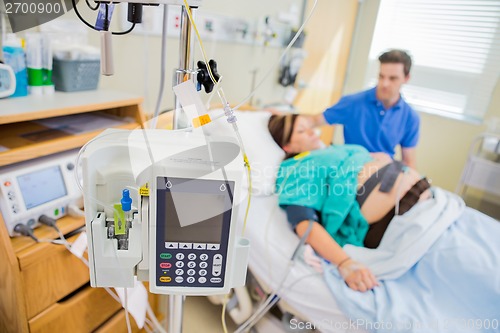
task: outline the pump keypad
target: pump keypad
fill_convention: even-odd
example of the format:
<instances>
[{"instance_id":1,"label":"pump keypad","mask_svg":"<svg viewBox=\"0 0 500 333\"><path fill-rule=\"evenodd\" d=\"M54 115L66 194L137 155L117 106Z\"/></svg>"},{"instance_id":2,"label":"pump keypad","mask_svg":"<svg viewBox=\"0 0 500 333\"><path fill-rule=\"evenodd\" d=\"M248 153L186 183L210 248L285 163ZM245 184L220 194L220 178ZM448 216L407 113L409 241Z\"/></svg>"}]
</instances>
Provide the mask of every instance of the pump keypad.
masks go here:
<instances>
[{"instance_id":1,"label":"pump keypad","mask_svg":"<svg viewBox=\"0 0 500 333\"><path fill-rule=\"evenodd\" d=\"M189 243L179 243L165 242L165 252L159 254L157 262L157 285L172 287L176 286L183 287L222 287L223 283L225 262L225 253L221 253L220 244Z\"/></svg>"}]
</instances>

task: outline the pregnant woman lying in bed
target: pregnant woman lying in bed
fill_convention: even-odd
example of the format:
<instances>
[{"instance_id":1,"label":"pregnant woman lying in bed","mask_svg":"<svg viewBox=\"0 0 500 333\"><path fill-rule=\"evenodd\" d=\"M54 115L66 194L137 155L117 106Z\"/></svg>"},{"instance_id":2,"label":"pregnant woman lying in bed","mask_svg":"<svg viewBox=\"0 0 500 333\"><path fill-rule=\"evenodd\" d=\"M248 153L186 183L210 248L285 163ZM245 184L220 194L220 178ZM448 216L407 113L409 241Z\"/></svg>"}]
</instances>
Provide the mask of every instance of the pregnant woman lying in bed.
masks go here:
<instances>
[{"instance_id":1,"label":"pregnant woman lying in bed","mask_svg":"<svg viewBox=\"0 0 500 333\"><path fill-rule=\"evenodd\" d=\"M354 290L366 291L376 286L378 282L369 268L353 260L343 251L342 246L348 244L376 248L394 215L403 214L419 201L431 197L429 182L417 172L383 154L370 154L365 148L355 145L333 145L325 148L313 128L308 118L296 115L274 116L270 118L268 126L273 139L287 154L279 169L276 185L280 206L286 210L288 220L300 238L310 229L306 240L319 255L337 266L347 285ZM309 221L313 221L311 230Z\"/></svg>"}]
</instances>

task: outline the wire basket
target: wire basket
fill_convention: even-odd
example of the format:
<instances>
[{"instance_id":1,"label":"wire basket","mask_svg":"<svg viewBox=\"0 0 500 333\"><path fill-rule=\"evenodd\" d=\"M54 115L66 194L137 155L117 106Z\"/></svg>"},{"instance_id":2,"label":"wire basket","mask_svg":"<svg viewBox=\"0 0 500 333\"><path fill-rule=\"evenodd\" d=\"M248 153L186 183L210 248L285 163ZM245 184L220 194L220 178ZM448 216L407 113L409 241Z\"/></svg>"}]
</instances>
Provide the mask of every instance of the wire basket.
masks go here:
<instances>
[{"instance_id":1,"label":"wire basket","mask_svg":"<svg viewBox=\"0 0 500 333\"><path fill-rule=\"evenodd\" d=\"M56 91L73 92L77 91L94 90L96 89L99 81L100 65L100 60L64 60L53 58L53 78L52 76Z\"/></svg>"}]
</instances>

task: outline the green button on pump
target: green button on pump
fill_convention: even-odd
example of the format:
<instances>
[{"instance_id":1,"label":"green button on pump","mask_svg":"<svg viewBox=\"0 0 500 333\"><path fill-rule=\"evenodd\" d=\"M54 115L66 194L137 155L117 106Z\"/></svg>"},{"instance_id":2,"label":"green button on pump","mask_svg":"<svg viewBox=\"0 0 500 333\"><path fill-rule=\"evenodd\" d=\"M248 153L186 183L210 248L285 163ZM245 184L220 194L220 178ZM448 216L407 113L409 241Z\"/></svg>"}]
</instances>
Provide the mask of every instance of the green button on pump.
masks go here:
<instances>
[{"instance_id":1,"label":"green button on pump","mask_svg":"<svg viewBox=\"0 0 500 333\"><path fill-rule=\"evenodd\" d=\"M173 256L169 253L161 253L160 256L161 259L169 259Z\"/></svg>"},{"instance_id":2,"label":"green button on pump","mask_svg":"<svg viewBox=\"0 0 500 333\"><path fill-rule=\"evenodd\" d=\"M54 215L57 216L59 215L59 210L57 207L54 211Z\"/></svg>"}]
</instances>

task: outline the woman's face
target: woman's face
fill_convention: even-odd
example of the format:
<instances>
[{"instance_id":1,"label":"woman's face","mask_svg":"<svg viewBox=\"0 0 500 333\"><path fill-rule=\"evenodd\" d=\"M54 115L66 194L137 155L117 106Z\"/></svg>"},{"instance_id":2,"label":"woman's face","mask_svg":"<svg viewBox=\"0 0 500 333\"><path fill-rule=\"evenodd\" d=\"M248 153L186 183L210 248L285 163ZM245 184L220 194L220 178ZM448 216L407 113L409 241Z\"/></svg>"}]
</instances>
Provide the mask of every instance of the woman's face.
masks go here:
<instances>
[{"instance_id":1,"label":"woman's face","mask_svg":"<svg viewBox=\"0 0 500 333\"><path fill-rule=\"evenodd\" d=\"M289 154L301 153L302 152L319 149L323 147L323 144L315 130L313 126L312 121L309 117L298 116L295 122L291 137L289 143L282 148Z\"/></svg>"}]
</instances>

